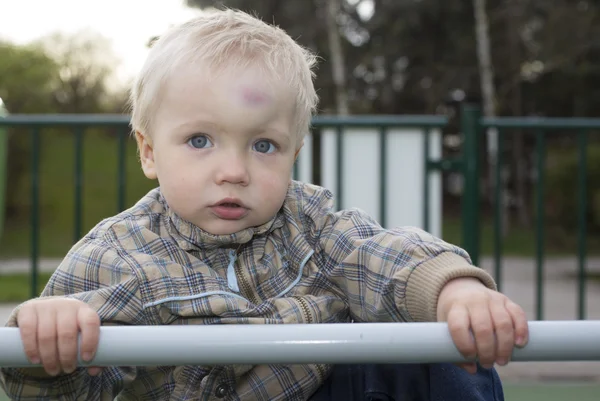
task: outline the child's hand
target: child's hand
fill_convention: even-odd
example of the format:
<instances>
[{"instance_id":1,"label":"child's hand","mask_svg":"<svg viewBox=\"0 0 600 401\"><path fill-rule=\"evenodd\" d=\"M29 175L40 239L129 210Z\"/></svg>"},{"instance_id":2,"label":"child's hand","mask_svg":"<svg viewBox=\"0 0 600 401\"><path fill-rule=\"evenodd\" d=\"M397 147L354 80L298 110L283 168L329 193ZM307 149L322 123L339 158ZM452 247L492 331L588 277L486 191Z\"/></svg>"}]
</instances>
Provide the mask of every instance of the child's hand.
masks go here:
<instances>
[{"instance_id":1,"label":"child's hand","mask_svg":"<svg viewBox=\"0 0 600 401\"><path fill-rule=\"evenodd\" d=\"M48 375L55 376L62 372L71 373L77 368L77 362L78 335L81 331L81 354L82 360L87 361L91 360L95 354L98 344L99 338L100 320L98 314L86 304L78 300L63 298L53 298L51 299L39 299L24 304L18 313L17 320L25 353L31 362L35 364L41 363ZM88 369L91 375L96 375L100 372L100 368L92 367Z\"/></svg>"},{"instance_id":2,"label":"child's hand","mask_svg":"<svg viewBox=\"0 0 600 401\"><path fill-rule=\"evenodd\" d=\"M447 321L452 338L459 351L467 358L478 358L479 363L486 368L491 368L495 362L500 365L504 365L508 363L515 346L522 347L527 343L529 334L527 320L522 308L500 293L487 288L479 280L472 278L460 278L451 281L443 288L438 299L437 310L437 321ZM475 373L477 369L475 363L460 364L469 372Z\"/></svg>"}]
</instances>

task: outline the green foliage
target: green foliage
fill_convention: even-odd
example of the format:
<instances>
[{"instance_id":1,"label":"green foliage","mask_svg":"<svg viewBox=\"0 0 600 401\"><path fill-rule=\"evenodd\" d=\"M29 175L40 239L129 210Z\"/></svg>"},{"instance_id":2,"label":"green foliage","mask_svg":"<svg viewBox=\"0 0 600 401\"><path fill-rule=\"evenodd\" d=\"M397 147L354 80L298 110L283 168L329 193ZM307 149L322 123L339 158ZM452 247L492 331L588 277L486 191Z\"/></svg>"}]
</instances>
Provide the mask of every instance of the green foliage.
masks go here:
<instances>
[{"instance_id":1,"label":"green foliage","mask_svg":"<svg viewBox=\"0 0 600 401\"><path fill-rule=\"evenodd\" d=\"M117 64L113 57L106 41L101 37L88 33L81 33L73 36L51 35L32 44L23 46L0 42L0 96L10 114L90 113L123 112L127 94L122 90L110 91L108 85ZM9 131L6 210L7 224L12 225L26 218L29 214L30 146L29 128L11 128ZM56 157L63 161L68 151L68 146L64 148L51 147L56 154L48 152L48 147L42 148L41 164L50 168L46 159ZM42 134L43 138L68 138L69 133L62 129L52 129L44 128ZM54 202L63 202L56 198Z\"/></svg>"},{"instance_id":2,"label":"green foliage","mask_svg":"<svg viewBox=\"0 0 600 401\"><path fill-rule=\"evenodd\" d=\"M57 105L53 95L58 86L60 77L58 63L50 57L42 50L33 46L19 46L4 42L0 42L0 95L8 110L12 113L32 113L53 112L57 111Z\"/></svg>"},{"instance_id":3,"label":"green foliage","mask_svg":"<svg viewBox=\"0 0 600 401\"><path fill-rule=\"evenodd\" d=\"M67 35L59 33L52 34L37 41L34 45L52 58L58 66L58 79L53 92L53 96L58 104L60 113L93 113L114 112L114 103L118 101L109 89L109 81L113 76L118 62L111 49L108 40L97 34L87 31L83 31L73 35Z\"/></svg>"},{"instance_id":4,"label":"green foliage","mask_svg":"<svg viewBox=\"0 0 600 401\"><path fill-rule=\"evenodd\" d=\"M9 111L13 113L52 113L57 111L58 107L53 95L58 86L60 76L58 63L47 55L44 51L34 46L18 46L4 42L0 42L0 96ZM7 178L7 191L6 204L8 217L18 214L20 209L18 192L22 191L28 169L29 149L27 131L23 129L10 129L9 134L7 170L9 174Z\"/></svg>"},{"instance_id":5,"label":"green foliage","mask_svg":"<svg viewBox=\"0 0 600 401\"><path fill-rule=\"evenodd\" d=\"M472 1L406 0L383 1L341 0L342 8L337 22L342 35L351 111L355 113L407 114L436 113L449 101L454 90L461 89L466 95L466 100L478 102L481 98ZM581 115L598 115L598 109L591 106L591 100L600 98L600 86L591 83L598 80L598 45L594 38L600 34L600 11L598 2L573 2L566 0L545 0L511 1L487 0L488 16L499 114L521 115L530 113L565 116L574 113ZM280 26L300 43L318 53L322 57L316 82L324 111L332 110L335 103L325 19L327 1L319 0L290 1L270 0L185 0L189 6L202 8L225 7L238 8L257 15L267 22ZM366 3L373 4L372 14L364 12Z\"/></svg>"}]
</instances>

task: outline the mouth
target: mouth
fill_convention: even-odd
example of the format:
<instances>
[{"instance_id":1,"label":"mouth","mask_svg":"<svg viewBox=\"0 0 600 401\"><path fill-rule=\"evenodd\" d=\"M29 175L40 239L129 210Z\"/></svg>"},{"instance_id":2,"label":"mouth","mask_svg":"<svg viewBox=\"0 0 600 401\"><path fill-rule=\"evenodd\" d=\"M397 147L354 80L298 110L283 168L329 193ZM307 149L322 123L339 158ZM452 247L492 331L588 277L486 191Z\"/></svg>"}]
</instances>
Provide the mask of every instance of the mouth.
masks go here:
<instances>
[{"instance_id":1,"label":"mouth","mask_svg":"<svg viewBox=\"0 0 600 401\"><path fill-rule=\"evenodd\" d=\"M223 220L238 220L243 218L249 214L249 210L239 199L233 198L225 198L211 206L211 209L214 215Z\"/></svg>"},{"instance_id":2,"label":"mouth","mask_svg":"<svg viewBox=\"0 0 600 401\"><path fill-rule=\"evenodd\" d=\"M217 207L238 208L246 208L246 207L241 201L241 200L234 198L226 198L214 204L213 206Z\"/></svg>"}]
</instances>

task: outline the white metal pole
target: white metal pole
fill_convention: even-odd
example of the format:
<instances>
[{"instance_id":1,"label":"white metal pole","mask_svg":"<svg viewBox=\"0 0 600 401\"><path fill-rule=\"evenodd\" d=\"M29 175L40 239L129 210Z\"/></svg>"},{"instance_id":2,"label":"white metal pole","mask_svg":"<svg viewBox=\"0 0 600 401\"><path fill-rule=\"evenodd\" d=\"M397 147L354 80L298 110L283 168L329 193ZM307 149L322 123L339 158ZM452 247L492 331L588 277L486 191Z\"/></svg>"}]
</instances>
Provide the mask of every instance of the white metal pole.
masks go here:
<instances>
[{"instance_id":1,"label":"white metal pole","mask_svg":"<svg viewBox=\"0 0 600 401\"><path fill-rule=\"evenodd\" d=\"M99 345L96 357L89 365L96 366L124 366L242 364L365 363L427 363L460 362L465 360L454 346L445 323L355 323L351 324L271 325L148 326L107 326L101 328ZM523 349L515 349L512 361L573 361L600 360L600 321L533 321L529 323L530 343ZM18 328L0 328L0 367L23 367L32 366L24 354Z\"/></svg>"}]
</instances>

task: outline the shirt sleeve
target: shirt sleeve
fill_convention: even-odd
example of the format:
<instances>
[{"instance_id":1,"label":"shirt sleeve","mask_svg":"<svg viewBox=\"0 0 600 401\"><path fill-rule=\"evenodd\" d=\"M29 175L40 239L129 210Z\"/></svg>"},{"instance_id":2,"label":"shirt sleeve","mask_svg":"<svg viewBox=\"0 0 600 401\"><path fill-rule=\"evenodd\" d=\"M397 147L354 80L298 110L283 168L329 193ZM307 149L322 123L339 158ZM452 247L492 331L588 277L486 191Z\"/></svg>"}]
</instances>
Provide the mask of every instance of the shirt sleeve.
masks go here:
<instances>
[{"instance_id":1,"label":"shirt sleeve","mask_svg":"<svg viewBox=\"0 0 600 401\"><path fill-rule=\"evenodd\" d=\"M76 244L54 273L39 298L54 297L66 297L78 299L88 304L99 314L102 325L121 324L143 324L144 316L138 282L130 265L113 245L97 239L85 239ZM10 398L15 400L82 399L113 399L120 387L121 389L136 378L136 367L111 367L104 369L101 375L95 377L88 375L86 368L78 368L75 372L54 377L46 375L42 368L0 368L0 384ZM17 312L23 304L14 310L6 326L17 327Z\"/></svg>"},{"instance_id":2,"label":"shirt sleeve","mask_svg":"<svg viewBox=\"0 0 600 401\"><path fill-rule=\"evenodd\" d=\"M497 289L493 279L485 270L472 265L469 255L464 250L447 243L420 229L412 227L384 229L372 218L360 210L351 209L335 213L328 213L320 232L321 257L324 265L323 272L346 296L353 319L364 322L405 321L436 321L437 301L443 286L452 279L463 277L476 277L490 289Z\"/></svg>"}]
</instances>

